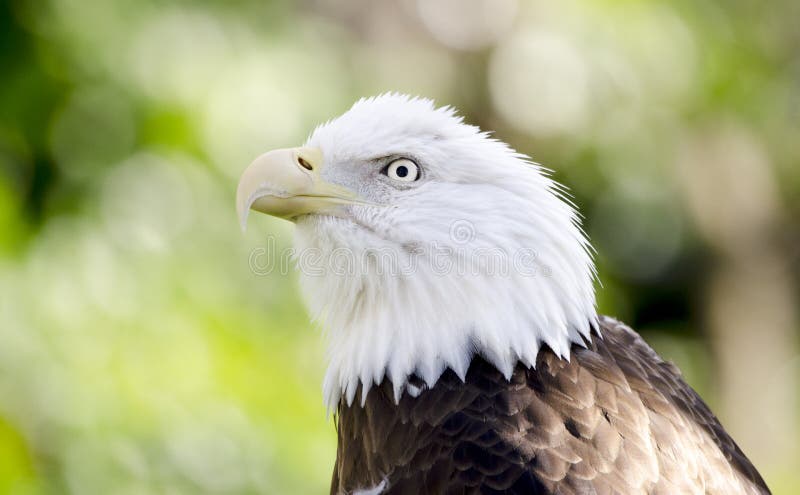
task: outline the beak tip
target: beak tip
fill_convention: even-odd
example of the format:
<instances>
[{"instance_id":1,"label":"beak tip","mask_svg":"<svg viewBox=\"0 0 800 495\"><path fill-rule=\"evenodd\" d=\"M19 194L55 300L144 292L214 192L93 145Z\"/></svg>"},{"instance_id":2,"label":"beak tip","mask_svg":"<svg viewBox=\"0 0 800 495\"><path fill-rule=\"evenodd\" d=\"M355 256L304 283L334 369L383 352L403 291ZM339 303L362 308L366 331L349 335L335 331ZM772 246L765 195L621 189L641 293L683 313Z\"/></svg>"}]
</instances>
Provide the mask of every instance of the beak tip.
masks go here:
<instances>
[{"instance_id":1,"label":"beak tip","mask_svg":"<svg viewBox=\"0 0 800 495\"><path fill-rule=\"evenodd\" d=\"M240 227L243 233L247 232L246 231L247 225L247 221L249 214L249 207L245 207L242 201L237 198L237 215L239 222Z\"/></svg>"},{"instance_id":2,"label":"beak tip","mask_svg":"<svg viewBox=\"0 0 800 495\"><path fill-rule=\"evenodd\" d=\"M247 222L249 211L249 209L246 209L238 212L238 215L239 225L241 229L242 233L246 233L247 227Z\"/></svg>"}]
</instances>

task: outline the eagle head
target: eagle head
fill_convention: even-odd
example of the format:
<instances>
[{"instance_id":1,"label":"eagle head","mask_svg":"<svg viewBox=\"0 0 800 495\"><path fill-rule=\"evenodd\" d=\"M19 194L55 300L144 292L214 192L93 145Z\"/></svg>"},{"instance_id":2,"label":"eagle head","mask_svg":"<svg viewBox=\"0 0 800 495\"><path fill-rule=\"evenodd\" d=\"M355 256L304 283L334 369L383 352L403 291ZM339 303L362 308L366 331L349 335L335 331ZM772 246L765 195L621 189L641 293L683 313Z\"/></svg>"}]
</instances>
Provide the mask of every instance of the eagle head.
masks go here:
<instances>
[{"instance_id":1,"label":"eagle head","mask_svg":"<svg viewBox=\"0 0 800 495\"><path fill-rule=\"evenodd\" d=\"M292 220L296 225L294 251L308 308L327 330L329 364L324 386L325 399L330 409L344 399L350 405L359 392L362 402L371 386L391 379L396 401L405 393L419 394L419 381L430 388L448 367L463 378L473 356L481 355L509 377L517 361L532 367L542 344L568 359L571 343L581 344L596 324L592 255L577 214L562 188L540 166L474 126L466 124L451 107L436 108L432 101L392 93L357 101L346 113L316 128L302 147L270 151L257 158L243 173L237 191L237 210L243 227L250 209Z\"/></svg>"}]
</instances>

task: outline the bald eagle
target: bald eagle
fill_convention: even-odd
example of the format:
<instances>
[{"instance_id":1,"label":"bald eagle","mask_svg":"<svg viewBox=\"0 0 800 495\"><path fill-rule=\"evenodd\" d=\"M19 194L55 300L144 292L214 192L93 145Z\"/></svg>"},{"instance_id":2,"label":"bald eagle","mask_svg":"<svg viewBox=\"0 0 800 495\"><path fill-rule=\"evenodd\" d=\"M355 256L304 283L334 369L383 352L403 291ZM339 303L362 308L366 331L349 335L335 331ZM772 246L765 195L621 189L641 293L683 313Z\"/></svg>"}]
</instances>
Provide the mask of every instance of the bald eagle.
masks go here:
<instances>
[{"instance_id":1,"label":"bald eagle","mask_svg":"<svg viewBox=\"0 0 800 495\"><path fill-rule=\"evenodd\" d=\"M538 165L460 118L451 107L436 108L431 100L392 94L359 100L343 115L315 129L303 147L271 151L260 156L244 171L237 189L237 211L243 226L251 209L295 222L295 253L307 306L326 329L328 366L323 386L325 402L336 418L338 445L331 494L508 494L770 493L760 475L676 367L660 358L629 326L596 313L592 250L565 190Z\"/></svg>"}]
</instances>

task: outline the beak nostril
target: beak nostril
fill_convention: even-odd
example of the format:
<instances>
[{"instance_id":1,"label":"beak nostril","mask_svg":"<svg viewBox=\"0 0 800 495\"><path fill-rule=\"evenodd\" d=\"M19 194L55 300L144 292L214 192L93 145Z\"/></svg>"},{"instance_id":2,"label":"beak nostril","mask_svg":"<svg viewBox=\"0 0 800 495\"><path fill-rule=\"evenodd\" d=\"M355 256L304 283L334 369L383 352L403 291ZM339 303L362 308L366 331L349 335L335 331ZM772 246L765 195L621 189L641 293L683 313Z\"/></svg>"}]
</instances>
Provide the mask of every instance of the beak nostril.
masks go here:
<instances>
[{"instance_id":1,"label":"beak nostril","mask_svg":"<svg viewBox=\"0 0 800 495\"><path fill-rule=\"evenodd\" d=\"M313 170L313 166L306 160L302 157L298 157L297 159L299 164L304 168L307 170L311 171Z\"/></svg>"}]
</instances>

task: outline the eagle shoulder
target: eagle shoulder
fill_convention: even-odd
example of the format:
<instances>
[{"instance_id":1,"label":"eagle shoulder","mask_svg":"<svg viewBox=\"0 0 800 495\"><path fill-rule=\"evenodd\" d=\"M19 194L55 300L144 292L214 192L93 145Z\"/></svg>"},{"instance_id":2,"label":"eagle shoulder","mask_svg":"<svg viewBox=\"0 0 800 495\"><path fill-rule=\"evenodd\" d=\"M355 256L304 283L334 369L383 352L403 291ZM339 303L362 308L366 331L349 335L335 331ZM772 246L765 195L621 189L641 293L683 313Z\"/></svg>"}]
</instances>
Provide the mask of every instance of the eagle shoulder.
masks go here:
<instances>
[{"instance_id":1,"label":"eagle shoulder","mask_svg":"<svg viewBox=\"0 0 800 495\"><path fill-rule=\"evenodd\" d=\"M431 493L686 493L770 493L762 478L699 396L688 386L675 366L661 359L632 329L610 318L600 317L602 338L594 336L585 348L574 344L570 361L561 359L546 347L538 353L535 369L518 364L509 380L479 355L474 357L463 383L453 371L446 371L432 388L420 390L416 397L406 393L395 405L392 384L386 381L368 392L364 406L340 404L337 420L339 442L331 494L374 493L410 494Z\"/></svg>"}]
</instances>

